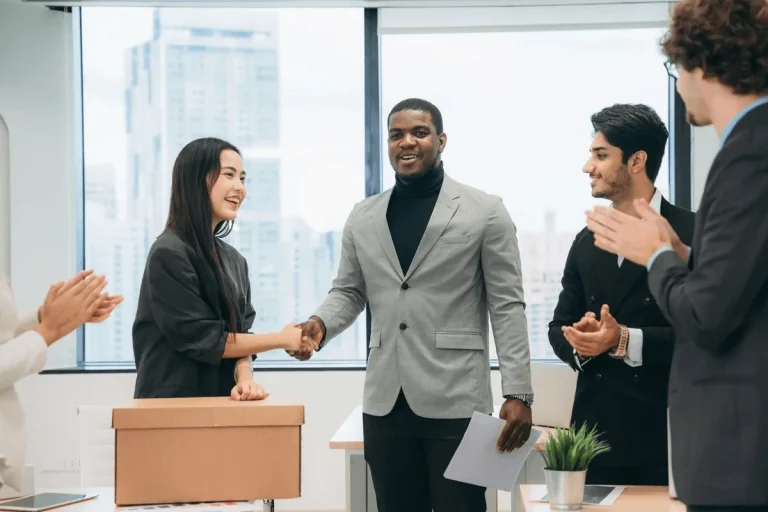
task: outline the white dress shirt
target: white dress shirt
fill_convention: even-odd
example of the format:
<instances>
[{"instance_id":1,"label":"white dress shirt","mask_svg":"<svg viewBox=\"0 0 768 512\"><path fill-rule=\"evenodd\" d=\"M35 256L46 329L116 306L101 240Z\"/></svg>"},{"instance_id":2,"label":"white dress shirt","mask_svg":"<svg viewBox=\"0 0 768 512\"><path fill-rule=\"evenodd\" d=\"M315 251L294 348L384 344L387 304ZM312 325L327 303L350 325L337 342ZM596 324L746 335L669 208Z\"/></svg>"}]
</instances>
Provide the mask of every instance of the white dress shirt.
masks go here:
<instances>
[{"instance_id":1,"label":"white dress shirt","mask_svg":"<svg viewBox=\"0 0 768 512\"><path fill-rule=\"evenodd\" d=\"M40 372L44 369L47 357L47 345L41 336L33 330L37 327L38 319L36 310L20 315L17 311L10 285L4 276L0 274L0 500L21 495L22 478L26 454L26 428L23 410L14 386L16 382L26 376Z\"/></svg>"},{"instance_id":2,"label":"white dress shirt","mask_svg":"<svg viewBox=\"0 0 768 512\"><path fill-rule=\"evenodd\" d=\"M642 366L643 333L641 329L633 328L628 328L628 332L629 336L627 344L626 354L623 360L628 365L634 367ZM662 198L662 194L657 188L650 202L650 206L656 213L660 213ZM575 361L580 370L583 370L582 365L587 363L590 360L580 361L578 356L574 350ZM624 260L623 256L619 255L616 262L620 268Z\"/></svg>"}]
</instances>

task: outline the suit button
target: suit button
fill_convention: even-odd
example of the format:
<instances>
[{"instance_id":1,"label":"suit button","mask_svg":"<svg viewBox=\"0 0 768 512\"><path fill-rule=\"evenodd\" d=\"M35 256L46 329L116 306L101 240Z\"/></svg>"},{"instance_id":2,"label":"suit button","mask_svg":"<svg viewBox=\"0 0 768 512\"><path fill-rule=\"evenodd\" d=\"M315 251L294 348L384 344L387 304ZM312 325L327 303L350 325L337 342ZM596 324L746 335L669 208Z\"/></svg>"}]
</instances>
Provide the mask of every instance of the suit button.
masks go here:
<instances>
[{"instance_id":1,"label":"suit button","mask_svg":"<svg viewBox=\"0 0 768 512\"><path fill-rule=\"evenodd\" d=\"M409 285L408 283L404 283L401 285L401 289L403 290L407 290L409 289Z\"/></svg>"},{"instance_id":2,"label":"suit button","mask_svg":"<svg viewBox=\"0 0 768 512\"><path fill-rule=\"evenodd\" d=\"M638 383L640 379L639 380L639 376L635 374L633 377L633 381L636 383Z\"/></svg>"},{"instance_id":3,"label":"suit button","mask_svg":"<svg viewBox=\"0 0 768 512\"><path fill-rule=\"evenodd\" d=\"M596 373L595 380L599 382L600 381L602 377L601 374L598 373L597 375Z\"/></svg>"},{"instance_id":4,"label":"suit button","mask_svg":"<svg viewBox=\"0 0 768 512\"><path fill-rule=\"evenodd\" d=\"M646 305L647 306L651 304L651 299L650 297L646 297L643 302L645 306Z\"/></svg>"},{"instance_id":5,"label":"suit button","mask_svg":"<svg viewBox=\"0 0 768 512\"><path fill-rule=\"evenodd\" d=\"M596 300L595 296L593 294L589 299L589 303L594 303Z\"/></svg>"},{"instance_id":6,"label":"suit button","mask_svg":"<svg viewBox=\"0 0 768 512\"><path fill-rule=\"evenodd\" d=\"M405 330L407 327L408 326L404 323L401 323L399 326L400 330Z\"/></svg>"}]
</instances>

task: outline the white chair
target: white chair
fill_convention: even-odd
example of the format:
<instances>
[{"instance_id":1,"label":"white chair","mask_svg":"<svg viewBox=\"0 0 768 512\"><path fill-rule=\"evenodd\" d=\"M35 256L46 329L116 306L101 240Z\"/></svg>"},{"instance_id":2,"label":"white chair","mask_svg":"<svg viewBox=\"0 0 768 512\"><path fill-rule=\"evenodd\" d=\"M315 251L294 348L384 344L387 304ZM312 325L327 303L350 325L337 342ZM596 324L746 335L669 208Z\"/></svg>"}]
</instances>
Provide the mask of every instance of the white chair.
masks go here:
<instances>
[{"instance_id":1,"label":"white chair","mask_svg":"<svg viewBox=\"0 0 768 512\"><path fill-rule=\"evenodd\" d=\"M85 488L102 487L114 487L115 452L115 439L112 427L112 407L96 406L78 406L80 454L80 485Z\"/></svg>"}]
</instances>

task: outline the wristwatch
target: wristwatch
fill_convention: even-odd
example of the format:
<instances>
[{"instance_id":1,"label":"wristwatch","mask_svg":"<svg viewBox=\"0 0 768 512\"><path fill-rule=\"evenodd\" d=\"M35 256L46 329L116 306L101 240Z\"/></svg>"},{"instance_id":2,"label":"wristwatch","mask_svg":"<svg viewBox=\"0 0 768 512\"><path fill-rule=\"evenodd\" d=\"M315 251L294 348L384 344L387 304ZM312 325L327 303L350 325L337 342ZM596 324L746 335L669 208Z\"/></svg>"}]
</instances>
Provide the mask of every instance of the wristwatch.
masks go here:
<instances>
[{"instance_id":1,"label":"wristwatch","mask_svg":"<svg viewBox=\"0 0 768 512\"><path fill-rule=\"evenodd\" d=\"M534 394L512 394L510 395L505 395L504 398L507 399L517 399L523 402L529 409L532 405L534 400Z\"/></svg>"},{"instance_id":2,"label":"wristwatch","mask_svg":"<svg viewBox=\"0 0 768 512\"><path fill-rule=\"evenodd\" d=\"M618 359L624 359L626 356L627 346L629 338L629 332L627 326L620 325L620 332L619 343L614 349L610 351L609 355L613 358Z\"/></svg>"}]
</instances>

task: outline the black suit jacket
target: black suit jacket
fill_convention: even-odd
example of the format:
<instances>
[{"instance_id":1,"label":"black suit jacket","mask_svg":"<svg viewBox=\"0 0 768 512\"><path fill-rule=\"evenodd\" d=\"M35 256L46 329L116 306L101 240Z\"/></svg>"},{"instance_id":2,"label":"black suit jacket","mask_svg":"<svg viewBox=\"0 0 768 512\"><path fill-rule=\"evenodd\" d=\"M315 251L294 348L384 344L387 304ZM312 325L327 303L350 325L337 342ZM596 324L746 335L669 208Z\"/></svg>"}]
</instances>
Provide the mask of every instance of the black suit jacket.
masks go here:
<instances>
[{"instance_id":1,"label":"black suit jacket","mask_svg":"<svg viewBox=\"0 0 768 512\"><path fill-rule=\"evenodd\" d=\"M237 359L222 359L228 332L224 305L219 302L214 272L209 264L173 232L165 231L154 243L149 252L141 285L136 316L133 328L133 345L137 376L134 398L167 398L221 396L229 396L234 383L234 370ZM251 304L247 262L240 253L228 244L217 239L219 255L226 274L231 281L237 303L236 318L239 332L247 332L253 323L256 314Z\"/></svg>"},{"instance_id":2,"label":"black suit jacket","mask_svg":"<svg viewBox=\"0 0 768 512\"><path fill-rule=\"evenodd\" d=\"M660 311L648 288L645 268L626 260L618 267L618 257L595 247L593 234L585 228L576 236L567 258L562 279L562 290L549 327L549 340L557 356L579 372L570 424L596 426L612 450L595 458L592 466L615 467L667 466L667 391L669 370L672 358L674 334L671 327ZM563 335L561 327L579 321L588 310L596 313L598 321L602 304L607 304L618 322L630 328L641 329L643 338L642 366L632 367L622 360L613 359L606 353L582 362L583 371L578 370L572 348ZM690 246L694 225L694 213L669 204L663 197L659 213L668 220L685 244ZM621 485L633 482L614 482Z\"/></svg>"},{"instance_id":3,"label":"black suit jacket","mask_svg":"<svg viewBox=\"0 0 768 512\"><path fill-rule=\"evenodd\" d=\"M768 505L768 104L749 111L736 125L713 162L696 216L693 248L687 264L671 252L659 255L651 266L648 279L651 291L678 334L671 372L669 400L673 472L678 495L683 502L694 505Z\"/></svg>"}]
</instances>

